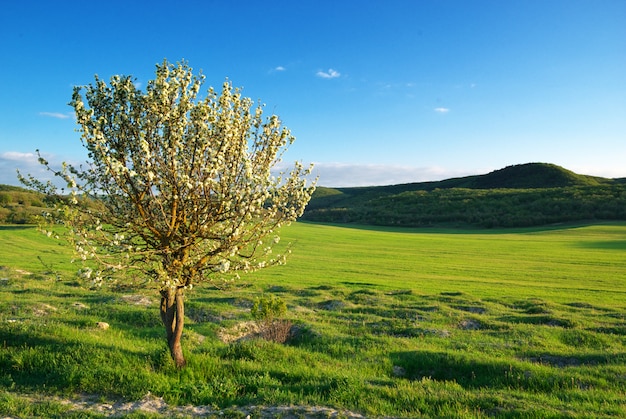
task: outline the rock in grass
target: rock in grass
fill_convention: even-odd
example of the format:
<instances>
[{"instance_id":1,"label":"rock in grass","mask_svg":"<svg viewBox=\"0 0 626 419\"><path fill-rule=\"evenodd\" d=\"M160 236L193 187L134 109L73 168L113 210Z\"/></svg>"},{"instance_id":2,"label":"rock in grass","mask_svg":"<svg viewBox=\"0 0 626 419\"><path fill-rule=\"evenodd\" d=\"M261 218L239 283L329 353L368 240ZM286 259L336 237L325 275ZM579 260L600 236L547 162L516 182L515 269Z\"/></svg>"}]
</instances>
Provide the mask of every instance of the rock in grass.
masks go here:
<instances>
[{"instance_id":1,"label":"rock in grass","mask_svg":"<svg viewBox=\"0 0 626 419\"><path fill-rule=\"evenodd\" d=\"M100 330L105 330L109 329L110 325L108 323L104 322L97 322L96 324L97 328L102 329Z\"/></svg>"},{"instance_id":2,"label":"rock in grass","mask_svg":"<svg viewBox=\"0 0 626 419\"><path fill-rule=\"evenodd\" d=\"M393 367L393 375L396 377L402 377L406 376L406 371L403 367L395 365Z\"/></svg>"}]
</instances>

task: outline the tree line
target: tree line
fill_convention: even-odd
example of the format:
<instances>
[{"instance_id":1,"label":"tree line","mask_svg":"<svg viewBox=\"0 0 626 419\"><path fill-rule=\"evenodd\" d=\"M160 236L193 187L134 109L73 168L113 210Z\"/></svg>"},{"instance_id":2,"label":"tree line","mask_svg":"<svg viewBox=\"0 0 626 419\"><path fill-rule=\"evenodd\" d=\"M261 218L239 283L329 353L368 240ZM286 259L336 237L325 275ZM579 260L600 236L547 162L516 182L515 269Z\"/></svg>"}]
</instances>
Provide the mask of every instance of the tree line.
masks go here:
<instances>
[{"instance_id":1,"label":"tree line","mask_svg":"<svg viewBox=\"0 0 626 419\"><path fill-rule=\"evenodd\" d=\"M608 185L534 189L478 189L460 188L408 191L388 195L376 193L353 196L323 188L319 188L319 194L311 200L302 218L309 221L337 223L353 223L386 226L417 227L444 225L474 226L483 228L536 226L554 223L587 220L626 220L626 183ZM46 196L17 187L0 185L0 224L33 224L46 207Z\"/></svg>"},{"instance_id":2,"label":"tree line","mask_svg":"<svg viewBox=\"0 0 626 419\"><path fill-rule=\"evenodd\" d=\"M316 222L351 223L386 226L416 227L446 225L470 226L486 228L505 227L524 227L584 220L626 220L626 185L621 183L592 186L580 186L549 188L507 189L481 189L459 188L405 191L391 194L371 193L350 195L343 193L322 192L310 202L303 219Z\"/></svg>"}]
</instances>

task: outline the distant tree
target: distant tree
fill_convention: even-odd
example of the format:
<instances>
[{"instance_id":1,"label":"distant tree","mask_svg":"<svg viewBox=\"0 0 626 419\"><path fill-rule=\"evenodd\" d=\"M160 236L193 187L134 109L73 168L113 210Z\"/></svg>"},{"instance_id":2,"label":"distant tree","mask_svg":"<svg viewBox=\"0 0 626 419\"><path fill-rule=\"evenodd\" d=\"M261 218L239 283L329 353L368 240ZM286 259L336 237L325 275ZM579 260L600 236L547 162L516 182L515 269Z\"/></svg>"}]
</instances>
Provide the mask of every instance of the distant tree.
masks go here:
<instances>
[{"instance_id":1,"label":"distant tree","mask_svg":"<svg viewBox=\"0 0 626 419\"><path fill-rule=\"evenodd\" d=\"M166 61L156 67L156 76L142 92L130 76L113 76L108 84L96 76L94 85L75 87L70 105L74 108L83 145L88 151L89 160L84 168L66 165L54 173L67 183L67 190L59 191L49 182L44 184L31 176L20 178L26 186L58 197L55 211L48 213L47 221L63 223L80 258L93 263L81 271L98 285L113 278L156 285L160 293L160 315L165 328L171 357L179 368L185 365L181 344L184 321L184 292L198 283L211 280L220 273L237 277L236 271L250 271L285 262L285 254L271 254L281 226L295 220L301 215L313 192L314 182L306 185L310 170L297 163L288 171L274 176L271 172L295 138L275 114L264 119L262 105L256 105L226 80L219 93L210 88L204 97L199 94L205 77L195 74L186 63L171 64ZM51 170L47 161L40 157L40 162Z\"/></svg>"}]
</instances>

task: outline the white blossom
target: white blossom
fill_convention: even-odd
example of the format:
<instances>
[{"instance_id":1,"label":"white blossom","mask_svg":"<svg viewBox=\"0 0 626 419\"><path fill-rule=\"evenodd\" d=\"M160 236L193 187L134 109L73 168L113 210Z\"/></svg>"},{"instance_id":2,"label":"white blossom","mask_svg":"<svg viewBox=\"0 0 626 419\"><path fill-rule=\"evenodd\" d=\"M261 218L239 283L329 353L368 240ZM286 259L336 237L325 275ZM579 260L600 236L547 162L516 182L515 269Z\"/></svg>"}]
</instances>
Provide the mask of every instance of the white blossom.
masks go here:
<instances>
[{"instance_id":1,"label":"white blossom","mask_svg":"<svg viewBox=\"0 0 626 419\"><path fill-rule=\"evenodd\" d=\"M75 88L72 101L81 137L91 159L87 168L61 167L61 177L72 191L69 200L50 213L47 223L62 221L75 250L77 260L97 267L98 271L83 271L84 275L100 284L119 273L133 269L123 280L142 282L149 274L149 282L164 289L181 287L191 291L193 284L207 279L196 272L204 272L207 276L226 274L234 279L239 271L251 271L284 262L289 250L284 250L279 236L281 227L289 224L300 216L314 189L305 179L311 172L296 161L291 171L274 176L271 170L295 138L276 115L264 116L264 105L243 96L241 91L225 80L219 91L212 88L200 93L204 77L194 75L186 63L174 65L164 62L157 69L156 78L148 83L144 92L138 89L131 78L116 76L107 82L97 78L93 85ZM81 203L96 203L87 212Z\"/></svg>"}]
</instances>

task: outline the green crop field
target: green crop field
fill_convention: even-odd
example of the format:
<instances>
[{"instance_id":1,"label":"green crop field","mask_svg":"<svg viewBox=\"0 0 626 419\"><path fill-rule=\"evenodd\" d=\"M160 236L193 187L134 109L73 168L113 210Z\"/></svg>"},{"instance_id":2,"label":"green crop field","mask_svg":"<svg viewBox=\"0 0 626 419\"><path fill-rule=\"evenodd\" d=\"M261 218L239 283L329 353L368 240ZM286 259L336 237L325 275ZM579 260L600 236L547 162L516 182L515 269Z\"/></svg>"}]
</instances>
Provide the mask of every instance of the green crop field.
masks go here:
<instances>
[{"instance_id":1,"label":"green crop field","mask_svg":"<svg viewBox=\"0 0 626 419\"><path fill-rule=\"evenodd\" d=\"M310 411L312 406L333 407L343 418L358 413L366 417L450 417L467 418L626 417L626 223L551 226L546 228L495 230L376 229L297 223L283 230L281 245L291 244L293 252L286 264L243 276L239 282L207 284L188 292L184 343L189 366L180 372L171 366L158 313L158 290L123 288L91 290L74 275L78 267L69 263L72 253L63 245L38 233L34 228L0 227L0 415L15 417L106 417L106 411L63 401L92 397L100 404L140 400L148 394L165 399L169 406L209 406L208 417L260 417L271 406L291 406L292 417L328 417L329 410ZM285 318L294 324L292 338L284 345L249 335L253 302L261 296L275 296L288 303ZM193 411L130 412L133 417L194 416ZM96 328L96 322L108 322L108 330Z\"/></svg>"}]
</instances>

